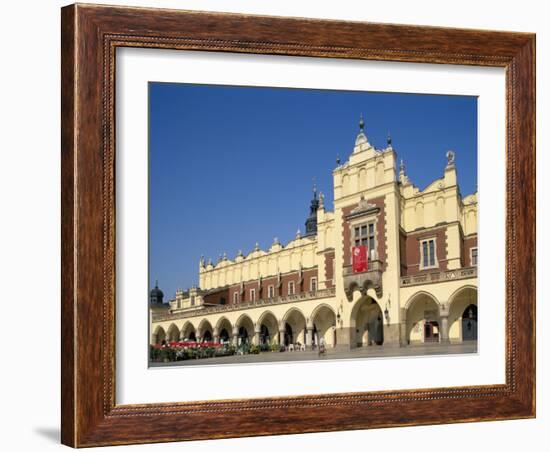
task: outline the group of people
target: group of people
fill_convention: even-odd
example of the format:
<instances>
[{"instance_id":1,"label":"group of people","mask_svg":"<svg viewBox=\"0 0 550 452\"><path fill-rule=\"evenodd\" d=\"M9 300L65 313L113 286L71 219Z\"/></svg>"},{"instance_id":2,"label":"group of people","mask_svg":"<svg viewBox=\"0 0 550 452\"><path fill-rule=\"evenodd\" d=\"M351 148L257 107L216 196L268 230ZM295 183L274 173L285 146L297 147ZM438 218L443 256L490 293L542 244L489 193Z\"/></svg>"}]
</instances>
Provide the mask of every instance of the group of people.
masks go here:
<instances>
[{"instance_id":1,"label":"group of people","mask_svg":"<svg viewBox=\"0 0 550 452\"><path fill-rule=\"evenodd\" d=\"M302 351L306 351L306 345L299 342L295 343L291 343L289 344L285 347L287 351L295 351L297 350ZM313 350L317 349L318 351L319 356L326 354L326 347L324 338L320 338L319 345L313 344L312 347Z\"/></svg>"}]
</instances>

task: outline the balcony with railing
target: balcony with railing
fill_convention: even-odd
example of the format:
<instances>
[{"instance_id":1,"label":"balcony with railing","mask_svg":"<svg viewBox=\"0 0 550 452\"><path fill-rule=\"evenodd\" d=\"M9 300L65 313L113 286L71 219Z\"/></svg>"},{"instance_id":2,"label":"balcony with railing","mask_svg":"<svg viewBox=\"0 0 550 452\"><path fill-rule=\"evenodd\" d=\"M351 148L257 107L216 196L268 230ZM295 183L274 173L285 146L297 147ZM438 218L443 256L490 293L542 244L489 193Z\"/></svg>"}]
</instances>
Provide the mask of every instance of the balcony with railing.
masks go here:
<instances>
[{"instance_id":1,"label":"balcony with railing","mask_svg":"<svg viewBox=\"0 0 550 452\"><path fill-rule=\"evenodd\" d=\"M378 297L382 297L382 283L383 263L379 260L369 260L368 266L368 270L363 272L353 272L353 266L344 266L343 270L344 288L347 296L351 301L352 295L354 290L358 289L365 295L368 288L374 288Z\"/></svg>"},{"instance_id":2,"label":"balcony with railing","mask_svg":"<svg viewBox=\"0 0 550 452\"><path fill-rule=\"evenodd\" d=\"M447 281L473 278L477 278L477 267L469 267L439 272L431 272L401 277L400 283L402 287L443 282Z\"/></svg>"}]
</instances>

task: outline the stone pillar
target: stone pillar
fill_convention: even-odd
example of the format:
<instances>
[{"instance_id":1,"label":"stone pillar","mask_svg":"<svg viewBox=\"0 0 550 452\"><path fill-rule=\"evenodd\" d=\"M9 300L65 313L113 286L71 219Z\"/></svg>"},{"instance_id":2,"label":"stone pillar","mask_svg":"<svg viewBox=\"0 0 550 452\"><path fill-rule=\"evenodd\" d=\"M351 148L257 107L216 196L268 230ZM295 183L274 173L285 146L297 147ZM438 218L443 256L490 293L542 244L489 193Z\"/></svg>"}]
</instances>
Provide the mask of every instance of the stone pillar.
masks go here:
<instances>
[{"instance_id":1,"label":"stone pillar","mask_svg":"<svg viewBox=\"0 0 550 452\"><path fill-rule=\"evenodd\" d=\"M260 345L260 340L261 326L257 324L255 324L254 327L254 333L253 344L258 345Z\"/></svg>"},{"instance_id":2,"label":"stone pillar","mask_svg":"<svg viewBox=\"0 0 550 452\"><path fill-rule=\"evenodd\" d=\"M336 347L343 350L348 350L351 348L355 348L356 344L353 343L352 334L352 328L348 327L336 327ZM353 334L353 339L355 336Z\"/></svg>"},{"instance_id":3,"label":"stone pillar","mask_svg":"<svg viewBox=\"0 0 550 452\"><path fill-rule=\"evenodd\" d=\"M397 323L389 323L391 324L384 323L383 330L384 335L384 339L383 346L397 346L401 345L400 340L401 324Z\"/></svg>"},{"instance_id":4,"label":"stone pillar","mask_svg":"<svg viewBox=\"0 0 550 452\"><path fill-rule=\"evenodd\" d=\"M307 328L305 344L306 345L306 349L310 350L312 348L313 338L313 330L312 326Z\"/></svg>"},{"instance_id":5,"label":"stone pillar","mask_svg":"<svg viewBox=\"0 0 550 452\"><path fill-rule=\"evenodd\" d=\"M285 331L284 329L280 329L279 332L279 345L284 345Z\"/></svg>"},{"instance_id":6,"label":"stone pillar","mask_svg":"<svg viewBox=\"0 0 550 452\"><path fill-rule=\"evenodd\" d=\"M448 318L449 312L449 307L446 302L442 302L440 306L439 313L440 320L439 325L440 323L440 343L450 343L449 336Z\"/></svg>"},{"instance_id":7,"label":"stone pillar","mask_svg":"<svg viewBox=\"0 0 550 452\"><path fill-rule=\"evenodd\" d=\"M448 316L446 315L440 317L441 322L440 341L442 343L448 343L450 342L449 338L448 321Z\"/></svg>"},{"instance_id":8,"label":"stone pillar","mask_svg":"<svg viewBox=\"0 0 550 452\"><path fill-rule=\"evenodd\" d=\"M234 346L238 346L238 337L239 331L238 327L234 327L232 331L233 335L232 338L232 342Z\"/></svg>"}]
</instances>

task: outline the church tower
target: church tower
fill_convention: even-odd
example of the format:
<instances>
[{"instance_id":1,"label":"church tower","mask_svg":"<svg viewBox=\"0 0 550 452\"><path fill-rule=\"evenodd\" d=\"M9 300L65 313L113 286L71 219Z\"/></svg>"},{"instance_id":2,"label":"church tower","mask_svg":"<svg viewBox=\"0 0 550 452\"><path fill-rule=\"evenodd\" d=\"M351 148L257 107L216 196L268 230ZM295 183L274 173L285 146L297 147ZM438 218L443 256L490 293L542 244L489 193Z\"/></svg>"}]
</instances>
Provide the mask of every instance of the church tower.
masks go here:
<instances>
[{"instance_id":1,"label":"church tower","mask_svg":"<svg viewBox=\"0 0 550 452\"><path fill-rule=\"evenodd\" d=\"M313 235L317 234L317 212L319 208L319 200L317 194L317 189L314 183L313 192L313 198L310 205L310 213L305 223L306 229L306 236Z\"/></svg>"}]
</instances>

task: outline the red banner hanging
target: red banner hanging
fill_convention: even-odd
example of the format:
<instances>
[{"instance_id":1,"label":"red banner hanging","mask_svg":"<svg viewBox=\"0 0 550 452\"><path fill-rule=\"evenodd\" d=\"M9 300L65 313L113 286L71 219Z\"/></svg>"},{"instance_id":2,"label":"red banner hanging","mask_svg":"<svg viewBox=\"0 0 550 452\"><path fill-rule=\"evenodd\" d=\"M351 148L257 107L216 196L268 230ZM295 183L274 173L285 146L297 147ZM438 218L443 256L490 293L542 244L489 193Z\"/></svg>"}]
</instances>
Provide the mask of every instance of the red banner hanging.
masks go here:
<instances>
[{"instance_id":1,"label":"red banner hanging","mask_svg":"<svg viewBox=\"0 0 550 452\"><path fill-rule=\"evenodd\" d=\"M354 246L352 250L353 260L353 273L364 272L368 270L368 247L364 245L359 246Z\"/></svg>"}]
</instances>

